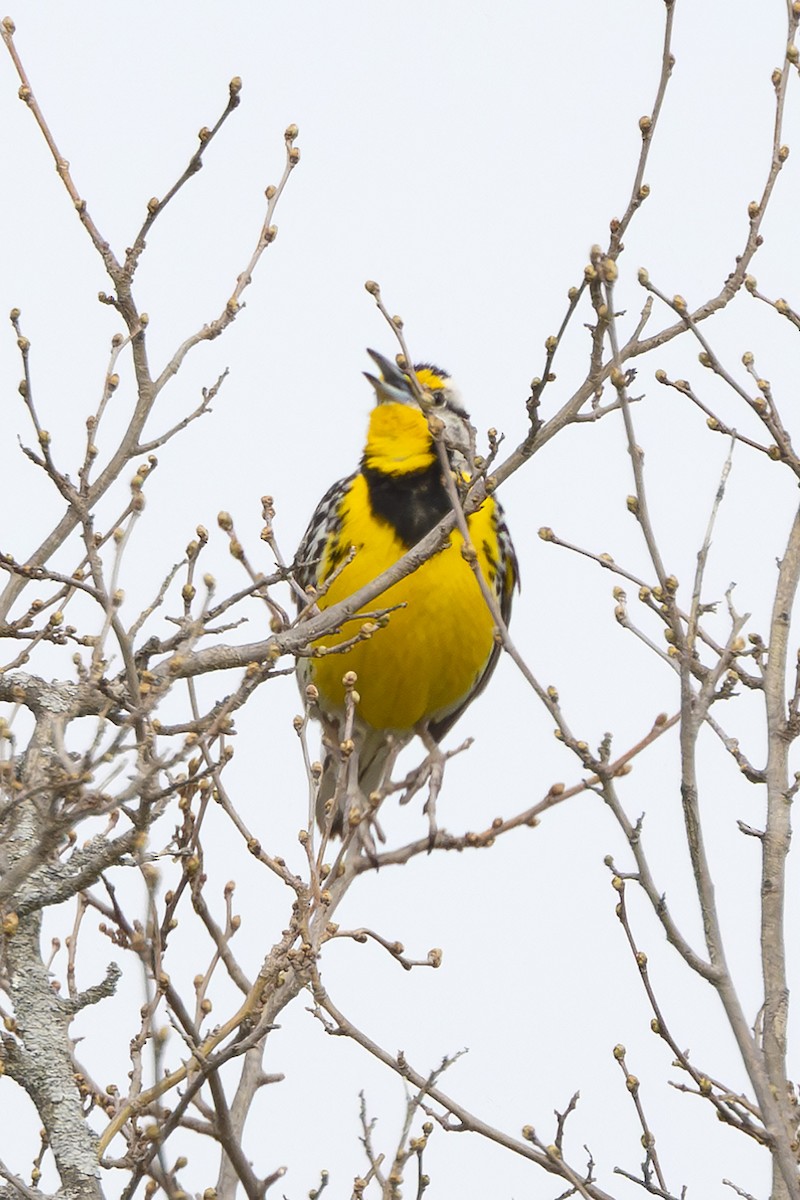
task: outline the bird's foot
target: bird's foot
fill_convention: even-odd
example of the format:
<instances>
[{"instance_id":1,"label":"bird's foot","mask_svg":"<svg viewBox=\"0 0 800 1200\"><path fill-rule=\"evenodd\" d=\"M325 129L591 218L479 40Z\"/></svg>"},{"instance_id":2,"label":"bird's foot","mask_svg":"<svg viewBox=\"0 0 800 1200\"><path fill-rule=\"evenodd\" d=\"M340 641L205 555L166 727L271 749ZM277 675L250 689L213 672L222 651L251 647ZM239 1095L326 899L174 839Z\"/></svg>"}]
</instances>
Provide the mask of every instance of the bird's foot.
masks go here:
<instances>
[{"instance_id":1,"label":"bird's foot","mask_svg":"<svg viewBox=\"0 0 800 1200\"><path fill-rule=\"evenodd\" d=\"M428 796L423 809L428 818L429 831L428 838L428 848L430 853L434 847L438 830L436 819L436 804L443 780L446 757L435 743L429 749L427 762L429 775L428 780Z\"/></svg>"}]
</instances>

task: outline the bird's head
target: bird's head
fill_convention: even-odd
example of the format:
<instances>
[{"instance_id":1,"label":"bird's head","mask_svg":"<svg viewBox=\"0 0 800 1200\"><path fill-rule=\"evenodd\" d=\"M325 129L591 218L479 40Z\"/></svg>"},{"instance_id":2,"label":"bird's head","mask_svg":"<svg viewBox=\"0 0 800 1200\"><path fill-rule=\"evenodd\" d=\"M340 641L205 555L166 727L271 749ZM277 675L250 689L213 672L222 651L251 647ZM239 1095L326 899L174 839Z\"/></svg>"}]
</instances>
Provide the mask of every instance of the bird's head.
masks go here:
<instances>
[{"instance_id":1,"label":"bird's head","mask_svg":"<svg viewBox=\"0 0 800 1200\"><path fill-rule=\"evenodd\" d=\"M440 432L455 468L462 473L467 473L474 453L474 430L448 373L432 363L417 363L413 369L413 375L376 351L369 348L368 353L380 371L380 377L365 371L366 377L375 391L377 403L370 425L370 440L383 442L385 437L395 440L398 452L403 441L408 445L408 458L417 459L422 449L431 461L435 455L433 435Z\"/></svg>"}]
</instances>

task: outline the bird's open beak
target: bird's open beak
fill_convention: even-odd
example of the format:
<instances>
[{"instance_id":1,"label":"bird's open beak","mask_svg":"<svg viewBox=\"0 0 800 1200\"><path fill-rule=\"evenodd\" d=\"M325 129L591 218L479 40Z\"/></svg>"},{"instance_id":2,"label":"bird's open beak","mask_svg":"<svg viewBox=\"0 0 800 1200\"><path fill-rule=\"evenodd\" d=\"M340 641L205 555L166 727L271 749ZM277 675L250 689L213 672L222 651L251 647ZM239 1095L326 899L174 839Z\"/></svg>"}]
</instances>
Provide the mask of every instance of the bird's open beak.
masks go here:
<instances>
[{"instance_id":1,"label":"bird's open beak","mask_svg":"<svg viewBox=\"0 0 800 1200\"><path fill-rule=\"evenodd\" d=\"M368 353L380 371L382 377L378 378L367 372L363 372L365 376L375 390L378 403L402 403L407 404L415 399L408 376L403 374L395 363L374 350L368 349Z\"/></svg>"}]
</instances>

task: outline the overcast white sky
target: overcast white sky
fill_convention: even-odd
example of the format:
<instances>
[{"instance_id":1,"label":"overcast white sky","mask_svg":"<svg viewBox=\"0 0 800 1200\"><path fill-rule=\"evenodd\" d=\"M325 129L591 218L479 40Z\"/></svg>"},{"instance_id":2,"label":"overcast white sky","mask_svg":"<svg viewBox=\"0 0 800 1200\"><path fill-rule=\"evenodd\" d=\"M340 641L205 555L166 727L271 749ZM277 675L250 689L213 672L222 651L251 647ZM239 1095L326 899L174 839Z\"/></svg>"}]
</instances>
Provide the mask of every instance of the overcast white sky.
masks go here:
<instances>
[{"instance_id":1,"label":"overcast white sky","mask_svg":"<svg viewBox=\"0 0 800 1200\"><path fill-rule=\"evenodd\" d=\"M28 0L16 10L17 43L39 100L97 224L118 252L131 243L150 197L164 195L224 105L231 76L243 77L242 103L209 153L204 168L155 225L139 275L139 306L149 313L151 360L160 366L184 337L220 311L259 234L265 186L281 176L284 126L297 121L302 159L277 210L279 237L262 262L241 316L226 336L197 350L163 398L159 428L179 420L226 365L231 373L212 412L163 452L124 581L133 614L201 522L214 532L208 567L223 581L237 582L215 515L229 509L253 557L271 565L258 540L261 494L275 495L278 539L289 558L322 491L357 464L370 401L365 346L395 350L363 282L379 279L389 310L404 315L411 352L452 370L480 432L493 424L513 442L525 434L525 397L593 245L624 210L639 153L638 117L650 111L658 79L664 13L660 0L513 2L168 3L54 5ZM694 1100L669 1089L669 1053L649 1032L650 1014L616 920L604 855L626 852L599 799L584 796L481 855L436 856L360 881L338 915L344 926L371 925L421 958L432 945L444 948L442 970L406 973L374 948L335 944L322 970L334 1001L374 1038L424 1071L466 1045L471 1051L447 1074L444 1089L511 1134L530 1122L550 1140L553 1112L581 1090L569 1154L580 1164L586 1142L608 1191L636 1195L611 1169L638 1170L640 1132L611 1048L627 1044L674 1193L731 1196L721 1177L766 1195L767 1161ZM785 20L782 0L676 0L675 70L646 177L652 193L627 236L618 296L631 329L643 302L636 268L695 304L716 292L745 241L748 202L760 193L768 168L774 103L770 74L783 55ZM646 732L656 713L677 708L676 680L613 622L610 576L537 540L541 524L647 574L644 552L624 502L632 484L621 422L616 416L559 437L503 490L524 580L512 623L516 641L542 683L558 685L571 726L593 745L610 729L620 752ZM3 164L0 313L22 308L40 414L60 462L78 464L86 416L96 408L116 318L94 298L108 281L56 175L6 56L0 54L0 160ZM338 1198L364 1166L357 1138L358 1089L366 1088L380 1148L390 1153L403 1110L402 1086L341 1039L327 1039L298 1002L285 1015L265 1065L288 1080L262 1094L246 1142L262 1174L284 1163L290 1170L278 1191L298 1200L329 1167ZM729 395L713 389L687 340L639 364L637 434L647 456L652 505L668 568L688 585L727 447L679 397L654 383L656 367L693 378L733 424L748 424ZM456 731L477 744L448 771L439 817L451 831L484 826L580 775L524 681L507 661ZM774 570L796 504L796 486L739 448L709 572L708 599L737 580L737 604L763 632ZM243 718L233 782L245 818L269 848L293 861L306 803L301 761L291 725L299 700L291 679L262 690ZM757 844L736 832L736 818L758 825L761 800L710 746L703 802L729 942L749 1016L757 1015ZM62 509L16 444L30 437L16 389L20 369L11 329L0 335L0 547L24 558ZM632 817L646 810L655 872L692 938L701 933L681 833L675 744L664 739L622 788ZM746 1086L717 1002L687 975L642 905L631 904L676 1036L711 1075ZM547 1197L561 1190L525 1164L467 1137L436 1131L426 1161L433 1196ZM745 296L708 333L733 370L749 348L790 414L796 401L797 349L786 324ZM754 270L765 293L798 299L798 163L788 159ZM212 882L239 876L244 961L252 971L287 922L288 898L252 867L209 862ZM578 323L559 361L546 412L565 400L586 372L588 337ZM140 1001L134 984L90 1019L125 1023ZM387 816L390 838L418 834L419 810ZM124 1081L126 1044L95 1069ZM185 1178L197 1192L214 1181L199 1156ZM793 89L783 139L794 149L799 116ZM131 403L130 374L124 370L115 406ZM733 720L744 741L753 709ZM749 751L758 760L764 736L756 726ZM13 1085L0 1080L0 1104L9 1104ZM36 1153L37 1123L21 1132Z\"/></svg>"}]
</instances>

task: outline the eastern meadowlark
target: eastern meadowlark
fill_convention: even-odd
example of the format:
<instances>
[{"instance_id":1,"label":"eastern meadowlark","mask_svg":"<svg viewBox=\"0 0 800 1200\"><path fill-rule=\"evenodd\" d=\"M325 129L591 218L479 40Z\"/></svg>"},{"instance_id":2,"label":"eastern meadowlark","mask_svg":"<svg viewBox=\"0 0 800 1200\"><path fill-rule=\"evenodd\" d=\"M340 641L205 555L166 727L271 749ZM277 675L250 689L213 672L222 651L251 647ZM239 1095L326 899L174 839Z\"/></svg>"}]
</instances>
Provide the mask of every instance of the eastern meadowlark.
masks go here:
<instances>
[{"instance_id":1,"label":"eastern meadowlark","mask_svg":"<svg viewBox=\"0 0 800 1200\"><path fill-rule=\"evenodd\" d=\"M342 833L346 811L356 824L370 796L382 786L399 749L418 732L431 752L489 680L500 652L495 622L470 564L462 553L463 535L454 528L443 547L416 570L380 595L367 609L392 609L384 626L342 652L301 658L298 670L300 686L315 685L327 754L318 796L317 819L335 835ZM424 412L410 379L392 362L370 349L381 376L365 375L377 394L359 470L329 488L310 521L295 560L296 579L321 610L332 606L381 574L433 529L452 508L431 428L442 430L451 470L463 486L473 466L473 430L447 372L427 362L413 367L425 398ZM466 520L481 574L496 598L507 623L519 568L499 502L491 495ZM357 701L353 737L356 750L345 765L339 753L345 710L345 672L357 673ZM360 624L352 621L315 643L330 649L352 639Z\"/></svg>"}]
</instances>

